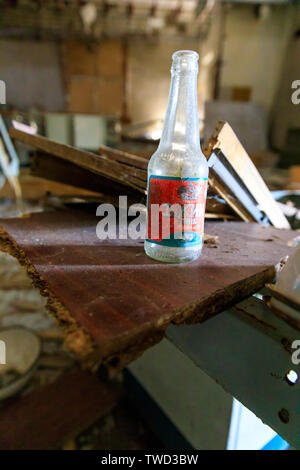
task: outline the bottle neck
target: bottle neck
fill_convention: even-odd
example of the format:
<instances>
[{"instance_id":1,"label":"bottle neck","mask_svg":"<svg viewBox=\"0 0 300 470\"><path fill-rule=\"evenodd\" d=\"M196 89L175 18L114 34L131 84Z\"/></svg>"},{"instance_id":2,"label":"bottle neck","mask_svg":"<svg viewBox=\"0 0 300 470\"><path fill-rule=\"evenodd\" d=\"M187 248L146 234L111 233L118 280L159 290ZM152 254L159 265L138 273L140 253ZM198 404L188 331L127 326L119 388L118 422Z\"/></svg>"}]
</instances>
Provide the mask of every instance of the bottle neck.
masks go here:
<instances>
[{"instance_id":1,"label":"bottle neck","mask_svg":"<svg viewBox=\"0 0 300 470\"><path fill-rule=\"evenodd\" d=\"M172 71L172 77L170 89L168 105L164 123L162 135L159 146L159 150L163 151L163 149L170 148L174 150L200 151L200 142L197 99L197 65L193 64L177 64L173 62Z\"/></svg>"}]
</instances>

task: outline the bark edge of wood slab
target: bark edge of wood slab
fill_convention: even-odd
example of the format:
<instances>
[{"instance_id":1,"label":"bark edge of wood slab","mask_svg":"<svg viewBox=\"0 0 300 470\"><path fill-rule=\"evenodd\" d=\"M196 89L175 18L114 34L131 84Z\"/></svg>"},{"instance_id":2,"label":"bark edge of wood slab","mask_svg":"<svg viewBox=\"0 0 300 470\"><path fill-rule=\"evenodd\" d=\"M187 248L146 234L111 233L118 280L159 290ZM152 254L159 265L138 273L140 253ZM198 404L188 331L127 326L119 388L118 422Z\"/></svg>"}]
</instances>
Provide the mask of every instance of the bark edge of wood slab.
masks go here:
<instances>
[{"instance_id":1,"label":"bark edge of wood slab","mask_svg":"<svg viewBox=\"0 0 300 470\"><path fill-rule=\"evenodd\" d=\"M39 289L40 295L47 298L46 309L55 319L66 334L65 345L74 353L84 358L89 357L95 347L89 334L73 319L71 314L55 295L50 290L46 282L37 271L24 252L7 232L0 226L0 250L11 255L18 260L19 264L26 269L27 273L33 284L33 286Z\"/></svg>"}]
</instances>

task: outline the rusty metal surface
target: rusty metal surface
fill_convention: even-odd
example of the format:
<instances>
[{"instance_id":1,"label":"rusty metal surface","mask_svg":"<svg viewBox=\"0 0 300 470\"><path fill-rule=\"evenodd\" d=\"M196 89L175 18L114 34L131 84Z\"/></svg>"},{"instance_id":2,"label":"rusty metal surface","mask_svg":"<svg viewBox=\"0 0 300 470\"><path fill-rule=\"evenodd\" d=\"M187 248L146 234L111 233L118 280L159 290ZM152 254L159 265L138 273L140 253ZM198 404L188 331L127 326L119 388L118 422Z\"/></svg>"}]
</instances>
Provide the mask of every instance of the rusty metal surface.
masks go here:
<instances>
[{"instance_id":1,"label":"rusty metal surface","mask_svg":"<svg viewBox=\"0 0 300 470\"><path fill-rule=\"evenodd\" d=\"M51 296L51 310L65 328L66 334L72 336L73 348L78 353L86 354L83 342L89 337L97 358L109 358L126 354L129 361L162 337L167 326L171 323L191 323L205 320L252 294L274 277L274 266L292 250L287 244L297 233L240 222L206 223L206 232L219 237L219 245L204 246L203 254L198 261L183 265L162 264L145 256L142 241L122 240L100 241L96 236L96 225L99 220L92 212L73 209L69 210L34 214L27 218L17 219L1 219L0 248L10 252L25 264L36 285L40 288L43 294ZM84 340L76 336L76 327L84 332Z\"/></svg>"}]
</instances>

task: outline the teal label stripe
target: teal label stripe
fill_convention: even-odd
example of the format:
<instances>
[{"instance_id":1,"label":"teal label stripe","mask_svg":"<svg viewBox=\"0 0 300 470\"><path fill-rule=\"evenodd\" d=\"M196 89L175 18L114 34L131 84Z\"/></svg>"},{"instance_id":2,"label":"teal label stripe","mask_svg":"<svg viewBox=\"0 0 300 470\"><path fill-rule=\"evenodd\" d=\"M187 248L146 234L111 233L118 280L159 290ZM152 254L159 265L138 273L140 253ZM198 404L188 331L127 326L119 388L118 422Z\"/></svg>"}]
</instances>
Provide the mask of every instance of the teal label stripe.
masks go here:
<instances>
[{"instance_id":1,"label":"teal label stripe","mask_svg":"<svg viewBox=\"0 0 300 470\"><path fill-rule=\"evenodd\" d=\"M187 181L198 181L203 180L201 181L206 181L209 179L206 177L190 177L182 178L178 177L164 176L150 175L149 180L149 184L151 179L151 178L164 179L168 180Z\"/></svg>"},{"instance_id":2,"label":"teal label stripe","mask_svg":"<svg viewBox=\"0 0 300 470\"><path fill-rule=\"evenodd\" d=\"M202 245L202 237L200 237L200 235L193 232L195 236L193 240L189 241L182 239L175 239L172 233L169 239L163 239L162 241L158 241L149 239L146 239L148 242L164 246L176 248L182 248Z\"/></svg>"}]
</instances>

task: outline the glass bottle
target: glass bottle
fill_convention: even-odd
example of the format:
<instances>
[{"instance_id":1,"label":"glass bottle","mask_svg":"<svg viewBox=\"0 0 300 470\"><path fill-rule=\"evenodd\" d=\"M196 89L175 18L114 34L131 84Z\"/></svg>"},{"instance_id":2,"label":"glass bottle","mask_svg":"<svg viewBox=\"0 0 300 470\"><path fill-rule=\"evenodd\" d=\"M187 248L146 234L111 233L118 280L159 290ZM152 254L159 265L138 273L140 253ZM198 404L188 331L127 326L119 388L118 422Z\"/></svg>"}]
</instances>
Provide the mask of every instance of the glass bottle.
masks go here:
<instances>
[{"instance_id":1,"label":"glass bottle","mask_svg":"<svg viewBox=\"0 0 300 470\"><path fill-rule=\"evenodd\" d=\"M207 186L208 170L207 161L201 150L200 144L197 99L198 54L194 51L184 50L175 52L172 57L173 61L171 69L171 82L168 105L161 139L157 150L152 156L148 165L147 226L145 249L147 255L157 260L174 263L188 262L196 259L201 254L203 239L204 218ZM180 213L182 217L180 223Z\"/></svg>"}]
</instances>

